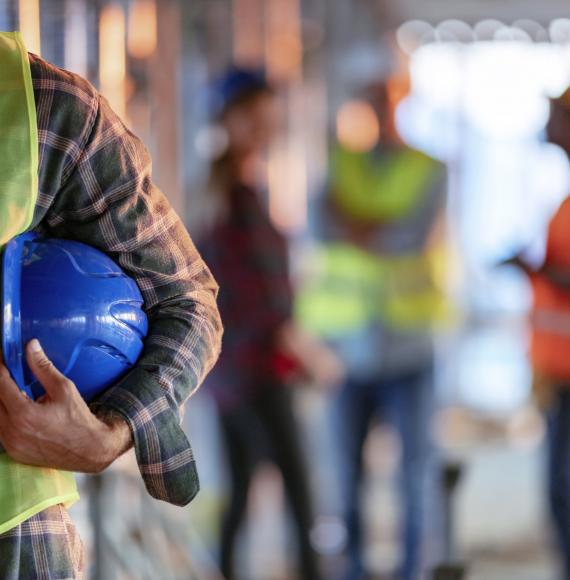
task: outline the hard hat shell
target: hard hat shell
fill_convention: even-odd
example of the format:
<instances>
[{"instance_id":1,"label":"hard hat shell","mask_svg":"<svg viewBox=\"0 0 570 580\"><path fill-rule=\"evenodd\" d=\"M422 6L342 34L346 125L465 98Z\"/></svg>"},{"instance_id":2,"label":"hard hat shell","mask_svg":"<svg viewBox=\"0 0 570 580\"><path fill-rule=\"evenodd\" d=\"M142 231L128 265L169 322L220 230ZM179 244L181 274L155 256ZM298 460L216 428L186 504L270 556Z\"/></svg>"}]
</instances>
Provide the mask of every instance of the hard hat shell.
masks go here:
<instances>
[{"instance_id":1,"label":"hard hat shell","mask_svg":"<svg viewBox=\"0 0 570 580\"><path fill-rule=\"evenodd\" d=\"M13 239L5 246L2 257L2 301L3 305L2 344L5 363L17 385L33 399L40 396L45 392L29 369L24 356L25 345L33 338L39 339L47 356L62 373L75 383L84 399L88 401L116 382L135 364L143 348L143 341L148 329L148 321L143 309L143 299L137 284L125 274L116 263L99 250L78 242L59 239L44 239L33 233L27 233Z\"/></svg>"}]
</instances>

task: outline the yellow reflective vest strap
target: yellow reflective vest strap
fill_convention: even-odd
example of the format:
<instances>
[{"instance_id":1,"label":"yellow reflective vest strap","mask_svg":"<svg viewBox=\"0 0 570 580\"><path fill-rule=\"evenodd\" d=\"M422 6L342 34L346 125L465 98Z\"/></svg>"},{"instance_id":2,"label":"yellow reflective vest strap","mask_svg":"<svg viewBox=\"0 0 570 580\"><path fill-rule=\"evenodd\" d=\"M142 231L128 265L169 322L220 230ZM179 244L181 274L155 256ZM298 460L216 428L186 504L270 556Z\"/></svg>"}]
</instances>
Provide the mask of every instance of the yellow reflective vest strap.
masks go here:
<instances>
[{"instance_id":1,"label":"yellow reflective vest strap","mask_svg":"<svg viewBox=\"0 0 570 580\"><path fill-rule=\"evenodd\" d=\"M386 298L383 309L382 316L388 326L402 330L424 329L445 321L450 313L449 305L445 292L445 277L446 273L442 264L446 259L444 246L439 244L423 254L405 256L386 260L387 282Z\"/></svg>"},{"instance_id":2,"label":"yellow reflective vest strap","mask_svg":"<svg viewBox=\"0 0 570 580\"><path fill-rule=\"evenodd\" d=\"M300 322L308 329L322 337L335 338L358 330L375 323L391 328L406 331L424 330L444 321L448 312L448 303L444 290L444 279L441 264L444 248L436 247L424 254L393 257L378 256L349 244L336 243L319 245L310 257L311 271L304 286L300 291L296 303L296 314Z\"/></svg>"},{"instance_id":3,"label":"yellow reflective vest strap","mask_svg":"<svg viewBox=\"0 0 570 580\"><path fill-rule=\"evenodd\" d=\"M331 190L335 200L341 210L350 216L367 221L387 221L396 220L405 216L422 201L431 184L435 186L444 171L443 165L420 151L405 147L377 156L372 152L364 153L354 152L337 145L331 155Z\"/></svg>"},{"instance_id":4,"label":"yellow reflective vest strap","mask_svg":"<svg viewBox=\"0 0 570 580\"><path fill-rule=\"evenodd\" d=\"M38 142L36 113L30 68L28 55L19 33L0 33L0 192L2 207L0 214L0 246L28 228L32 221L38 189Z\"/></svg>"},{"instance_id":5,"label":"yellow reflective vest strap","mask_svg":"<svg viewBox=\"0 0 570 580\"><path fill-rule=\"evenodd\" d=\"M34 515L54 505L63 504L68 507L79 499L75 478L73 473L24 465L12 461L4 452L0 457L0 534L8 531Z\"/></svg>"},{"instance_id":6,"label":"yellow reflective vest strap","mask_svg":"<svg viewBox=\"0 0 570 580\"><path fill-rule=\"evenodd\" d=\"M381 299L380 295L384 287L382 265L375 257L353 245L341 243L319 245L305 256L307 273L306 282L298 293L295 304L296 316L302 325L315 334L328 338L334 338L359 329L369 324L376 316L377 305Z\"/></svg>"},{"instance_id":7,"label":"yellow reflective vest strap","mask_svg":"<svg viewBox=\"0 0 570 580\"><path fill-rule=\"evenodd\" d=\"M19 33L0 33L0 246L31 226L38 190L38 142L36 112L28 55ZM44 509L60 503L70 505L79 498L73 473L22 465L13 461L4 452L0 452L0 533L4 533Z\"/></svg>"}]
</instances>

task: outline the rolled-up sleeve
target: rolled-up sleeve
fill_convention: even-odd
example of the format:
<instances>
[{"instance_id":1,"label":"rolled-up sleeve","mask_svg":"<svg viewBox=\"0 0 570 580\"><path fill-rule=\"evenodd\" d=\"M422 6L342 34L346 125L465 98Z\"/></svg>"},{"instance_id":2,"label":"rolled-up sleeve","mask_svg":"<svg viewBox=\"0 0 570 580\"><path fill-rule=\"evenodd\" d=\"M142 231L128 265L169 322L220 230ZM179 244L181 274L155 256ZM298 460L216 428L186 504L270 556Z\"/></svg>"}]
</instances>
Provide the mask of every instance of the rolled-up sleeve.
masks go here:
<instances>
[{"instance_id":1,"label":"rolled-up sleeve","mask_svg":"<svg viewBox=\"0 0 570 580\"><path fill-rule=\"evenodd\" d=\"M68 172L46 217L45 224L51 234L84 242L100 249L116 261L138 284L143 296L149 320L149 331L143 352L136 366L116 385L104 393L93 405L94 410L104 408L120 414L128 423L133 433L135 450L141 473L150 494L156 498L180 505L188 503L198 491L199 485L191 447L180 425L180 408L189 396L193 394L218 357L222 328L216 304L217 286L210 272L198 253L180 219L151 179L151 160L142 142L128 130L102 97L97 96L90 125L73 167Z\"/></svg>"}]
</instances>

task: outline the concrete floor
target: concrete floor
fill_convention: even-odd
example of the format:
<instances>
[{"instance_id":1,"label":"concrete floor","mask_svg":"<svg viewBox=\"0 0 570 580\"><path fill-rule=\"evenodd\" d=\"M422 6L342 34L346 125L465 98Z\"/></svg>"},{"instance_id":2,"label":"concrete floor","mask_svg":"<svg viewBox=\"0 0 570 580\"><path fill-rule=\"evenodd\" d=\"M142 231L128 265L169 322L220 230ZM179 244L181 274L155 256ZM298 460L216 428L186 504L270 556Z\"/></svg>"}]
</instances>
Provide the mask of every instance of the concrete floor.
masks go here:
<instances>
[{"instance_id":1,"label":"concrete floor","mask_svg":"<svg viewBox=\"0 0 570 580\"><path fill-rule=\"evenodd\" d=\"M540 438L510 439L499 430L488 438L489 428L485 427L482 431L472 430L468 437L458 436L445 449L446 453L465 462L467 469L456 498L457 538L459 554L469 565L467 580L555 580L559 577L550 546L551 542L543 504L542 483L542 456ZM192 441L201 470L202 492L189 508L177 511L161 506L166 518L183 524L189 531L188 549L199 567L208 571L197 577L201 580L218 580L212 567L215 557L219 515L225 496L223 453L218 444L211 406L196 399L185 421L191 425ZM293 542L292 527L286 517L280 476L273 467L265 466L259 472L251 492L250 519L241 541L238 558L243 580L293 580L295 576L291 569ZM388 578L398 559L396 525L398 514L398 502L395 494L394 475L398 455L394 437L386 429L379 429L372 434L367 445L369 475L365 499L368 536L367 559L377 578ZM319 457L319 465L327 464L326 445L311 433L322 433L318 428L319 408L308 405L313 418L306 432L306 448L311 457ZM337 490L326 470L313 474L318 491L319 507L330 512ZM88 546L92 545L85 499L73 511ZM331 517L320 520L328 531L339 531L337 522ZM334 534L329 533L323 546L334 549ZM188 573L172 573L172 578L189 578ZM336 567L334 555L328 555L332 571ZM159 526L152 520L143 520L143 526ZM464 426L469 419L463 417L460 423Z\"/></svg>"}]
</instances>

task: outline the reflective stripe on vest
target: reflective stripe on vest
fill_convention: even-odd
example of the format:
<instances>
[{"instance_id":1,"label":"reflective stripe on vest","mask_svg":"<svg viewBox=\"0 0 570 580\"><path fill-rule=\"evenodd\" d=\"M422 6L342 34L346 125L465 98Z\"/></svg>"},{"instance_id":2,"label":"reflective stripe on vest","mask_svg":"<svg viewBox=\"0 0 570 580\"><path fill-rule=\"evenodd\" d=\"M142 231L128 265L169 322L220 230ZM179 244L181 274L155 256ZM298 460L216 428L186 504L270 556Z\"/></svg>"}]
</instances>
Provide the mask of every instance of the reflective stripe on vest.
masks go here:
<instances>
[{"instance_id":1,"label":"reflective stripe on vest","mask_svg":"<svg viewBox=\"0 0 570 580\"><path fill-rule=\"evenodd\" d=\"M312 253L306 254L308 275L304 287L298 292L295 303L296 316L304 327L319 336L333 338L361 329L377 318L378 305L382 300L382 293L385 286L385 274L382 270L382 264L370 254L353 245L338 243L317 246Z\"/></svg>"},{"instance_id":2,"label":"reflective stripe on vest","mask_svg":"<svg viewBox=\"0 0 570 580\"><path fill-rule=\"evenodd\" d=\"M311 271L306 284L299 293L296 302L296 315L303 326L322 337L333 338L362 329L371 324L377 323L398 330L423 330L431 327L445 317L448 309L441 278L438 274L437 262L440 258L441 248L425 254L390 258L366 252L353 245L337 243L318 246L311 257Z\"/></svg>"},{"instance_id":3,"label":"reflective stripe on vest","mask_svg":"<svg viewBox=\"0 0 570 580\"><path fill-rule=\"evenodd\" d=\"M560 336L561 337L570 338L570 313L543 309L538 309L532 312L531 319L532 326L535 331L544 332Z\"/></svg>"},{"instance_id":4,"label":"reflective stripe on vest","mask_svg":"<svg viewBox=\"0 0 570 580\"><path fill-rule=\"evenodd\" d=\"M383 313L383 317L387 326L400 330L419 330L431 327L435 324L441 322L449 316L449 305L445 295L445 266L446 258L444 246L435 246L425 253L393 258L385 258L388 285Z\"/></svg>"},{"instance_id":5,"label":"reflective stripe on vest","mask_svg":"<svg viewBox=\"0 0 570 580\"><path fill-rule=\"evenodd\" d=\"M31 226L37 197L38 185L38 142L36 112L28 55L19 33L0 33L0 246ZM4 533L34 515L47 508L60 503L71 505L79 498L73 473L16 464L1 450L0 455L0 533Z\"/></svg>"}]
</instances>

